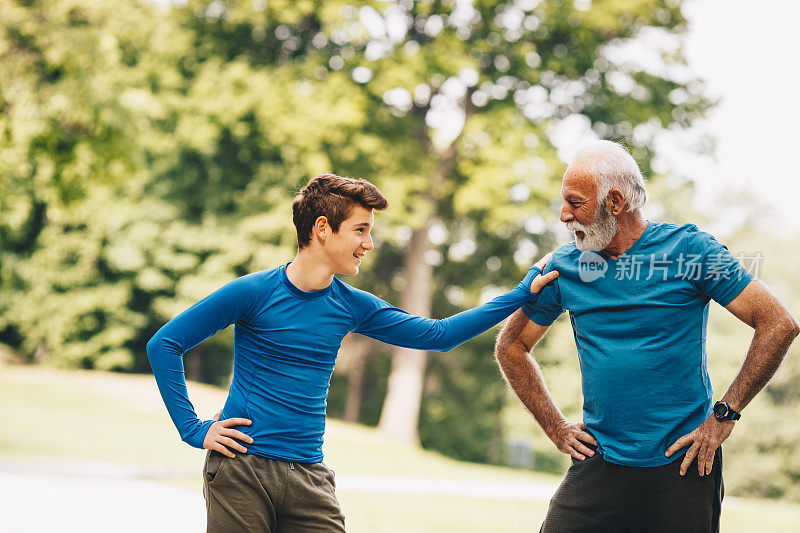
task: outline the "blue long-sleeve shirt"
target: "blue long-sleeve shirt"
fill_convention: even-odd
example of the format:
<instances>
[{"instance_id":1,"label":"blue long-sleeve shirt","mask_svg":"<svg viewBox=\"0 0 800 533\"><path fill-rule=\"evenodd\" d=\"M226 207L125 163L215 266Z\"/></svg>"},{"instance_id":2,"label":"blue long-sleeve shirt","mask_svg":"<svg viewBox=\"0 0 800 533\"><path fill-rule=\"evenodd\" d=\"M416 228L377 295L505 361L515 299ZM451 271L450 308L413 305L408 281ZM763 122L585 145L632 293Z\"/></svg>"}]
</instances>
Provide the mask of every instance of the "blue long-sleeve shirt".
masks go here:
<instances>
[{"instance_id":1,"label":"blue long-sleeve shirt","mask_svg":"<svg viewBox=\"0 0 800 533\"><path fill-rule=\"evenodd\" d=\"M161 328L147 344L147 352L160 392L172 419L184 441L200 449L213 420L200 421L187 395L182 357L184 353L218 331L235 323L233 380L220 419L239 417L250 419L253 425L236 428L253 438L247 453L296 462L321 462L327 393L337 354L342 340L349 331L357 332L390 344L418 349L446 351L488 329L537 296L529 292L530 283L537 272L533 268L517 287L487 303L445 319L437 320L412 315L367 292L356 289L334 277L330 286L316 291L302 291L290 282L285 265L241 277L227 284L177 316Z\"/></svg>"}]
</instances>

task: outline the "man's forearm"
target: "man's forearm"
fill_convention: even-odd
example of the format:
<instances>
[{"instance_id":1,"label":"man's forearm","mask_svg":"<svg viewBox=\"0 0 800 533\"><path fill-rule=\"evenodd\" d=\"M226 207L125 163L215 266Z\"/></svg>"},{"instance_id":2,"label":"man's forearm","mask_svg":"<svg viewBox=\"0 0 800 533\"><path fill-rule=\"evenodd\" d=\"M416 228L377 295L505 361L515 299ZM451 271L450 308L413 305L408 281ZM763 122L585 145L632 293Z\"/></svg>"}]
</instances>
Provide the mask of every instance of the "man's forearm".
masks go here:
<instances>
[{"instance_id":1,"label":"man's forearm","mask_svg":"<svg viewBox=\"0 0 800 533\"><path fill-rule=\"evenodd\" d=\"M756 327L755 333L744 362L737 375L726 392L722 399L731 405L734 410L741 411L766 385L776 372L784 358L793 340L798 334L798 323L789 315L785 319L774 321L765 320Z\"/></svg>"},{"instance_id":2,"label":"man's forearm","mask_svg":"<svg viewBox=\"0 0 800 533\"><path fill-rule=\"evenodd\" d=\"M539 366L524 345L518 342L507 345L498 345L496 349L496 358L506 381L512 390L526 408L533 416L548 436L552 435L556 427L566 419L555 404L549 393Z\"/></svg>"}]
</instances>

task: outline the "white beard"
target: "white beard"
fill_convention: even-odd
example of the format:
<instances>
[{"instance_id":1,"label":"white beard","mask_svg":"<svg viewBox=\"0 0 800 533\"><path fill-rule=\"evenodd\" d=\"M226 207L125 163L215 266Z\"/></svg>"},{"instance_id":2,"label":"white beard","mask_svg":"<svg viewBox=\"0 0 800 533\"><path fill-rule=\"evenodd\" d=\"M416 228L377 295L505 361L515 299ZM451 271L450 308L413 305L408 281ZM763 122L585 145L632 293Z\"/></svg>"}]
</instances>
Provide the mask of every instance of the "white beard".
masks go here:
<instances>
[{"instance_id":1,"label":"white beard","mask_svg":"<svg viewBox=\"0 0 800 533\"><path fill-rule=\"evenodd\" d=\"M588 226L581 224L576 221L570 221L565 224L568 229L575 232L580 231L584 233L584 238L579 238L576 234L575 239L576 247L581 251L589 251L598 252L606 248L618 231L618 220L607 209L605 203L597 206L597 211L594 223Z\"/></svg>"}]
</instances>

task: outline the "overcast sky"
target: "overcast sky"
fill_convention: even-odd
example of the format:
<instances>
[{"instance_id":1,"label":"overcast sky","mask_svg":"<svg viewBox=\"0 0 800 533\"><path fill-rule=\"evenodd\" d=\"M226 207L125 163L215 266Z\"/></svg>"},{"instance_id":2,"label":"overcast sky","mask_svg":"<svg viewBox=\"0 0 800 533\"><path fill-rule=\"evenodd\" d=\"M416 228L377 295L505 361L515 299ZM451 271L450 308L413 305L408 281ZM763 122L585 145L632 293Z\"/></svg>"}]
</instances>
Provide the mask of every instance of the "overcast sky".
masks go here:
<instances>
[{"instance_id":1,"label":"overcast sky","mask_svg":"<svg viewBox=\"0 0 800 533\"><path fill-rule=\"evenodd\" d=\"M796 0L688 0L683 9L691 24L685 48L691 69L705 79L712 95L721 97L721 103L712 113L705 128L718 139L716 161L692 164L695 168L682 169L693 176L703 197L713 198L732 184L750 188L779 213L779 221L800 229L800 166L790 159L800 151L800 108L798 102L800 35L800 3Z\"/></svg>"}]
</instances>

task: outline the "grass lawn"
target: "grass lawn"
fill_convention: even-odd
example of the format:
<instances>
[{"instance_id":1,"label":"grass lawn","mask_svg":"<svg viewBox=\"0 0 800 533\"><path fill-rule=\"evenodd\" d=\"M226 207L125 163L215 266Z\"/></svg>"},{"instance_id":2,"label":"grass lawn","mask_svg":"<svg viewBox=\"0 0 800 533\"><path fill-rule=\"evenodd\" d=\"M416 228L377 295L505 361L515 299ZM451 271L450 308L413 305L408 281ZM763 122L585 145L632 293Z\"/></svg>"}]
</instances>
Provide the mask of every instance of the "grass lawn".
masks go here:
<instances>
[{"instance_id":1,"label":"grass lawn","mask_svg":"<svg viewBox=\"0 0 800 533\"><path fill-rule=\"evenodd\" d=\"M57 461L103 463L132 466L150 473L154 477L199 492L203 452L182 444L166 413L151 376L136 376L80 371L65 371L23 366L0 366L0 425L0 461L52 462ZM537 531L546 510L547 502L510 499L476 498L427 494L403 494L339 489L338 493L351 532L492 532ZM339 475L446 479L474 482L559 482L559 477L504 468L459 462L431 452L399 446L386 440L371 429L330 420L328 424L325 449L326 461ZM728 502L723 514L723 532L790 531L800 522L800 505L774 501L742 499ZM190 384L190 395L201 417L210 417L223 405L226 391L198 384Z\"/></svg>"}]
</instances>

